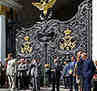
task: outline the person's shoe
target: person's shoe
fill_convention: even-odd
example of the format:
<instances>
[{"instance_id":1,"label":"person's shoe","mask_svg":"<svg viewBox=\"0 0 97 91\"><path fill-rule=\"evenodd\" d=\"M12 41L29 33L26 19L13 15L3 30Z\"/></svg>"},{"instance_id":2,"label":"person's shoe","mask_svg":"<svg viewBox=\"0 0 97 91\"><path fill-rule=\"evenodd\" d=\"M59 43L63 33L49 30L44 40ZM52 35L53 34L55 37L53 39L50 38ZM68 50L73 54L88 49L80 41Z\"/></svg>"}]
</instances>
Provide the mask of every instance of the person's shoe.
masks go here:
<instances>
[{"instance_id":1,"label":"person's shoe","mask_svg":"<svg viewBox=\"0 0 97 91\"><path fill-rule=\"evenodd\" d=\"M15 89L11 88L10 91L15 91Z\"/></svg>"},{"instance_id":2,"label":"person's shoe","mask_svg":"<svg viewBox=\"0 0 97 91\"><path fill-rule=\"evenodd\" d=\"M50 91L54 91L56 90L52 90Z\"/></svg>"},{"instance_id":3,"label":"person's shoe","mask_svg":"<svg viewBox=\"0 0 97 91\"><path fill-rule=\"evenodd\" d=\"M36 91L36 89L33 89L33 91Z\"/></svg>"}]
</instances>

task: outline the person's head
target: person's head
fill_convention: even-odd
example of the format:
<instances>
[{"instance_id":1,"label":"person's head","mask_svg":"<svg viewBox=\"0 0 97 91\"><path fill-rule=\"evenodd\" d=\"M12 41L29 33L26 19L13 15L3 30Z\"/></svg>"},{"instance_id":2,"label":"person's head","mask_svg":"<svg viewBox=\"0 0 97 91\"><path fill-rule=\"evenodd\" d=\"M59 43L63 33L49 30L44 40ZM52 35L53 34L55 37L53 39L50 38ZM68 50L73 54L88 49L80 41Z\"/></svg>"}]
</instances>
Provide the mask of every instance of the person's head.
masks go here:
<instances>
[{"instance_id":1,"label":"person's head","mask_svg":"<svg viewBox=\"0 0 97 91\"><path fill-rule=\"evenodd\" d=\"M81 54L82 60L86 60L87 58L87 53L84 52Z\"/></svg>"},{"instance_id":2,"label":"person's head","mask_svg":"<svg viewBox=\"0 0 97 91\"><path fill-rule=\"evenodd\" d=\"M13 59L13 55L14 54L10 53L8 55L8 60L9 60Z\"/></svg>"},{"instance_id":3,"label":"person's head","mask_svg":"<svg viewBox=\"0 0 97 91\"><path fill-rule=\"evenodd\" d=\"M21 63L24 63L25 61L24 57L23 59L22 57L20 60Z\"/></svg>"},{"instance_id":4,"label":"person's head","mask_svg":"<svg viewBox=\"0 0 97 91\"><path fill-rule=\"evenodd\" d=\"M31 62L33 64L37 63L36 62L36 59L34 57Z\"/></svg>"},{"instance_id":5,"label":"person's head","mask_svg":"<svg viewBox=\"0 0 97 91\"><path fill-rule=\"evenodd\" d=\"M84 53L82 51L78 51L77 53L77 57L80 58L82 53Z\"/></svg>"},{"instance_id":6,"label":"person's head","mask_svg":"<svg viewBox=\"0 0 97 91\"><path fill-rule=\"evenodd\" d=\"M34 60L34 58L32 58L31 62L35 61Z\"/></svg>"},{"instance_id":7,"label":"person's head","mask_svg":"<svg viewBox=\"0 0 97 91\"><path fill-rule=\"evenodd\" d=\"M29 64L30 61L27 59L25 59L25 63L28 64Z\"/></svg>"},{"instance_id":8,"label":"person's head","mask_svg":"<svg viewBox=\"0 0 97 91\"><path fill-rule=\"evenodd\" d=\"M84 51L78 51L77 54L77 62L79 62L81 58L81 56L83 52Z\"/></svg>"},{"instance_id":9,"label":"person's head","mask_svg":"<svg viewBox=\"0 0 97 91\"><path fill-rule=\"evenodd\" d=\"M97 67L97 61L96 59L95 64Z\"/></svg>"},{"instance_id":10,"label":"person's head","mask_svg":"<svg viewBox=\"0 0 97 91\"><path fill-rule=\"evenodd\" d=\"M64 61L64 65L68 64L66 63L68 62Z\"/></svg>"},{"instance_id":11,"label":"person's head","mask_svg":"<svg viewBox=\"0 0 97 91\"><path fill-rule=\"evenodd\" d=\"M38 58L36 59L37 63L40 63L40 59Z\"/></svg>"},{"instance_id":12,"label":"person's head","mask_svg":"<svg viewBox=\"0 0 97 91\"><path fill-rule=\"evenodd\" d=\"M58 61L58 57L56 56L54 56L54 63L57 63Z\"/></svg>"},{"instance_id":13,"label":"person's head","mask_svg":"<svg viewBox=\"0 0 97 91\"><path fill-rule=\"evenodd\" d=\"M72 62L76 61L76 60L75 56L72 56L71 59Z\"/></svg>"}]
</instances>

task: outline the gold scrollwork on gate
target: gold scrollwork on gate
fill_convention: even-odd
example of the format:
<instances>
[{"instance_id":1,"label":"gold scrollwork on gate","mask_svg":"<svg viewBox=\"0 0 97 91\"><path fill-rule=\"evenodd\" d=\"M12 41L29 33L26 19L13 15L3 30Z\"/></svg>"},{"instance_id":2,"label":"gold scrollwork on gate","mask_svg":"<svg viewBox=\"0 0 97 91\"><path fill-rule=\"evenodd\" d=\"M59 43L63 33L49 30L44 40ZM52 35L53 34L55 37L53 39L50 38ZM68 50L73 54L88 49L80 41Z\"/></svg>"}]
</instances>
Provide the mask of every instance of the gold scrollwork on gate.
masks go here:
<instances>
[{"instance_id":1,"label":"gold scrollwork on gate","mask_svg":"<svg viewBox=\"0 0 97 91\"><path fill-rule=\"evenodd\" d=\"M21 49L21 53L22 53L25 54L23 53L28 54L32 52L31 41L30 43L30 38L31 37L28 36L24 37L25 42L23 44Z\"/></svg>"},{"instance_id":2,"label":"gold scrollwork on gate","mask_svg":"<svg viewBox=\"0 0 97 91\"><path fill-rule=\"evenodd\" d=\"M36 7L41 11L43 11L43 14L46 16L49 8L52 8L56 1L57 0L42 0L39 2L34 2L36 3L32 2L32 5Z\"/></svg>"},{"instance_id":3,"label":"gold scrollwork on gate","mask_svg":"<svg viewBox=\"0 0 97 91\"><path fill-rule=\"evenodd\" d=\"M71 49L75 48L76 44L76 41L72 41L73 38L72 37L70 34L71 34L71 30L70 29L66 29L68 30L64 31L65 36L64 37L62 40L62 42L60 42L60 48L66 50L73 50Z\"/></svg>"}]
</instances>

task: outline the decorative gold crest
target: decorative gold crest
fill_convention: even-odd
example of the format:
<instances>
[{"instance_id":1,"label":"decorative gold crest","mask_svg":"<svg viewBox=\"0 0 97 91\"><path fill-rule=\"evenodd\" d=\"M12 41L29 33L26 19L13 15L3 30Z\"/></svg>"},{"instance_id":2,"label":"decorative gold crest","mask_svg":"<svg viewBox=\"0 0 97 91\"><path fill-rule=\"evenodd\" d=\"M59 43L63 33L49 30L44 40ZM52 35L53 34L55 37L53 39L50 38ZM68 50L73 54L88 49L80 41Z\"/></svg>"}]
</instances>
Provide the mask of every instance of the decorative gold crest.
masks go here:
<instances>
[{"instance_id":1,"label":"decorative gold crest","mask_svg":"<svg viewBox=\"0 0 97 91\"><path fill-rule=\"evenodd\" d=\"M24 42L23 47L22 45L21 51L24 55L24 53L28 54L32 52L32 49L30 41L30 37L29 36L25 36L24 39L26 42Z\"/></svg>"},{"instance_id":2,"label":"decorative gold crest","mask_svg":"<svg viewBox=\"0 0 97 91\"><path fill-rule=\"evenodd\" d=\"M60 48L62 49L69 50L73 50L71 49L75 48L76 44L76 41L73 41L72 43L72 39L73 39L71 35L70 37L71 31L70 29L66 29L68 30L64 31L65 37L64 35L63 41L64 42L60 43Z\"/></svg>"},{"instance_id":3,"label":"decorative gold crest","mask_svg":"<svg viewBox=\"0 0 97 91\"><path fill-rule=\"evenodd\" d=\"M56 1L57 0L47 0L49 1L45 0L41 0L38 4L38 2L33 3L32 1L32 5L36 7L40 10L44 12L42 13L46 16L49 8L52 8Z\"/></svg>"}]
</instances>

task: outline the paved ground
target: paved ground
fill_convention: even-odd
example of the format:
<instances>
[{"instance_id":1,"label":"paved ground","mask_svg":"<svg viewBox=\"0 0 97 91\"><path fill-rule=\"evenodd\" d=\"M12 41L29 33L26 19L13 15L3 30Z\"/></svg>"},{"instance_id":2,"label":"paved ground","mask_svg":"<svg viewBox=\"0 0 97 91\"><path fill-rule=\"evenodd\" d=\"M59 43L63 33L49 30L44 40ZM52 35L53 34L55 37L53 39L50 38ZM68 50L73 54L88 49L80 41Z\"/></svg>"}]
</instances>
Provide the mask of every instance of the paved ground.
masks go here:
<instances>
[{"instance_id":1,"label":"paved ground","mask_svg":"<svg viewBox=\"0 0 97 91\"><path fill-rule=\"evenodd\" d=\"M51 88L41 88L41 90L39 91L51 91ZM71 91L68 89L60 88L60 91ZM0 89L0 91L11 91L8 89ZM16 91L33 91L31 90L13 90ZM94 89L90 90L93 91L93 90ZM74 91L75 91L75 90L74 89Z\"/></svg>"},{"instance_id":2,"label":"paved ground","mask_svg":"<svg viewBox=\"0 0 97 91\"><path fill-rule=\"evenodd\" d=\"M51 88L41 88L41 90L39 91L51 91ZM68 89L64 89L60 88L60 91L70 91ZM11 91L8 89L0 89L0 91ZM30 90L19 90L20 91L32 91ZM17 90L15 90L15 91L19 91Z\"/></svg>"}]
</instances>

